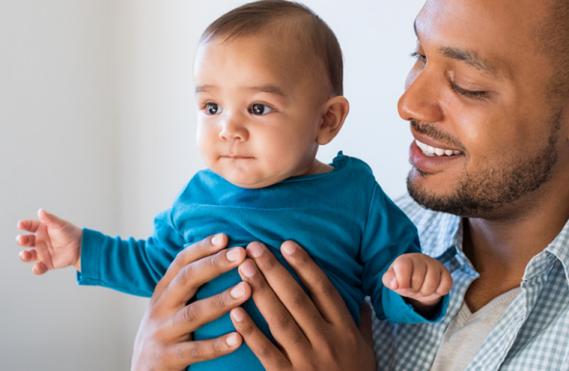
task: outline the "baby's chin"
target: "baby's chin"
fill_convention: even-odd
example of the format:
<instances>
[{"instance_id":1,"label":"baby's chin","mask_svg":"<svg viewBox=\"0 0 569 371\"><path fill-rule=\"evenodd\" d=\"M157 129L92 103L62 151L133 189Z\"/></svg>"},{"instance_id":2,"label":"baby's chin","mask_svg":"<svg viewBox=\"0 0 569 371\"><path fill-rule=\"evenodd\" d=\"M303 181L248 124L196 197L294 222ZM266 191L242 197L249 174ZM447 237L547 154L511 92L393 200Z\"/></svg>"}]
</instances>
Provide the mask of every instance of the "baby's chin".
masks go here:
<instances>
[{"instance_id":1,"label":"baby's chin","mask_svg":"<svg viewBox=\"0 0 569 371\"><path fill-rule=\"evenodd\" d=\"M238 187L246 189L257 189L269 187L282 181L284 179L254 179L242 177L232 177L230 176L226 177L222 175L227 181Z\"/></svg>"},{"instance_id":2,"label":"baby's chin","mask_svg":"<svg viewBox=\"0 0 569 371\"><path fill-rule=\"evenodd\" d=\"M232 184L238 187L246 189L256 189L265 188L281 182L282 181L288 177L286 176L279 176L275 175L265 176L261 176L258 174L248 174L244 172L238 171L215 171L215 169L211 169L216 173Z\"/></svg>"}]
</instances>

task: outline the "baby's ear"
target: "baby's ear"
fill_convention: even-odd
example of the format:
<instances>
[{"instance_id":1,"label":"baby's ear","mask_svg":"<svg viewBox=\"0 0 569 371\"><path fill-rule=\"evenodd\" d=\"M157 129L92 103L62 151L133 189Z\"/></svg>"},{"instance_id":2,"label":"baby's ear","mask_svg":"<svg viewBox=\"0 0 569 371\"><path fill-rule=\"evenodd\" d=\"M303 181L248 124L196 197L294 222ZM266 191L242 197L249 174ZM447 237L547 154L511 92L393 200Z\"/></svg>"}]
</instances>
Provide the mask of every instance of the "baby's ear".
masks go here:
<instances>
[{"instance_id":1,"label":"baby's ear","mask_svg":"<svg viewBox=\"0 0 569 371\"><path fill-rule=\"evenodd\" d=\"M349 102L344 96L336 96L329 99L323 106L323 112L320 125L318 131L316 140L319 145L324 145L329 143L338 133L342 127L349 111Z\"/></svg>"}]
</instances>

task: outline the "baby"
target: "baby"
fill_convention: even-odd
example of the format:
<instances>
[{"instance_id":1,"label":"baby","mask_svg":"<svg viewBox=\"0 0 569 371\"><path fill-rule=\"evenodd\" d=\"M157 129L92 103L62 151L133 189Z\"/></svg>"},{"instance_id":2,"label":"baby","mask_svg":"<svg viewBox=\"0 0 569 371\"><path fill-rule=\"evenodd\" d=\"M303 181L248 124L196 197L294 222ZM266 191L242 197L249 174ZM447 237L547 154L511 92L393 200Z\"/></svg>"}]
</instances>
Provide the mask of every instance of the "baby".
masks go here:
<instances>
[{"instance_id":1,"label":"baby","mask_svg":"<svg viewBox=\"0 0 569 371\"><path fill-rule=\"evenodd\" d=\"M362 161L339 153L329 165L316 160L317 148L332 141L343 125L349 106L343 95L341 50L334 34L322 20L303 5L288 1L268 0L246 4L223 15L207 28L200 41L194 68L198 114L198 144L209 169L195 174L170 208L155 218L155 234L147 240L113 238L89 229L83 229L44 211L38 212L39 220L21 220L18 227L32 234L18 236L19 245L31 247L20 254L23 261L34 262L33 271L37 274L69 266L77 267L79 284L105 286L135 295L151 296L155 286L177 254L186 246L219 232L227 233L232 246L244 246L253 241L261 241L284 263L278 248L286 240L293 239L304 247L326 273L341 294L355 320L359 322L359 309L366 296L370 296L378 318L396 322L419 323L434 321L444 314L451 282L450 274L439 262L420 253L417 234L413 225L384 193L374 179L371 169ZM261 370L261 365L247 346L243 346L233 353L215 360L192 365L192 370ZM198 299L221 292L241 281L235 269L204 285L197 293ZM194 339L213 338L234 330L229 317L225 316L195 331ZM251 300L243 305L263 331L270 336L268 326Z\"/></svg>"}]
</instances>

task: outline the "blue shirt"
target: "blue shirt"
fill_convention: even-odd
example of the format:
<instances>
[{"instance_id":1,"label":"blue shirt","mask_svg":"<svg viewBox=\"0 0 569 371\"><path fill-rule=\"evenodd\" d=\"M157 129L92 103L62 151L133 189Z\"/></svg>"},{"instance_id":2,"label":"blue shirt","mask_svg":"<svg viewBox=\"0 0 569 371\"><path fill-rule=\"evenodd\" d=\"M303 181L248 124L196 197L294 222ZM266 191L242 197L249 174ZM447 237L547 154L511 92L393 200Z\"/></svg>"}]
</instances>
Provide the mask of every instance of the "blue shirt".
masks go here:
<instances>
[{"instance_id":1,"label":"blue shirt","mask_svg":"<svg viewBox=\"0 0 569 371\"><path fill-rule=\"evenodd\" d=\"M369 166L360 160L340 154L333 161L333 170L327 173L295 177L263 189L242 189L209 170L198 172L191 180L170 209L155 218L155 234L147 240L112 238L85 228L83 235L81 258L82 272L77 276L80 284L101 285L132 294L150 296L158 282L178 252L184 247L216 233L223 232L229 235L231 246L243 246L253 241L262 241L287 266L278 250L284 240L294 240L304 247L329 277L342 296L355 320L359 322L359 310L365 296L370 296L377 315L392 322L415 323L430 322L417 313L401 297L382 285L381 277L394 259L401 254L420 251L415 227L404 214L384 193L375 180ZM247 346L242 346L239 350L227 356L192 366L192 370L263 369ZM240 281L239 275L233 270L202 286L196 295L197 299L219 293ZM225 316L195 331L194 339L212 338L234 330L229 317ZM263 331L269 335L268 326L252 302L248 301L244 307Z\"/></svg>"},{"instance_id":2,"label":"blue shirt","mask_svg":"<svg viewBox=\"0 0 569 371\"><path fill-rule=\"evenodd\" d=\"M467 371L482 370L529 370L569 370L569 220L552 242L541 252L532 258L526 267L520 287L520 293L511 303L483 343L480 349L468 367ZM443 260L453 277L453 284L447 316L439 323L411 325L395 324L380 320L374 320L374 340L379 370L428 370L432 365L445 331L462 306L469 285L480 276L462 250L462 225L460 217L424 209L407 196L397 202L417 226L424 253Z\"/></svg>"}]
</instances>

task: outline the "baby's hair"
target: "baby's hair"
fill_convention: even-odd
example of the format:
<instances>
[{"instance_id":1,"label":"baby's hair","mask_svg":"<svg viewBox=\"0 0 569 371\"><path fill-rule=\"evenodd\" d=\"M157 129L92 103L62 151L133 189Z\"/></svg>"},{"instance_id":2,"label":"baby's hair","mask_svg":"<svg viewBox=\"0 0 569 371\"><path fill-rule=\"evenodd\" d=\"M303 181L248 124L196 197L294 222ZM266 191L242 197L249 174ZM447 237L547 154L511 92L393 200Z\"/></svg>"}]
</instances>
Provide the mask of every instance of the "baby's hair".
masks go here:
<instances>
[{"instance_id":1,"label":"baby's hair","mask_svg":"<svg viewBox=\"0 0 569 371\"><path fill-rule=\"evenodd\" d=\"M293 35L307 57L311 57L322 64L328 76L331 86L333 95L343 95L343 61L341 48L335 35L328 25L310 9L302 4L291 1L281 0L263 0L245 4L226 13L209 25L202 35L200 43L207 42L215 38L223 37L227 40L243 36L249 36L269 29L275 32L282 32L288 36Z\"/></svg>"}]
</instances>

